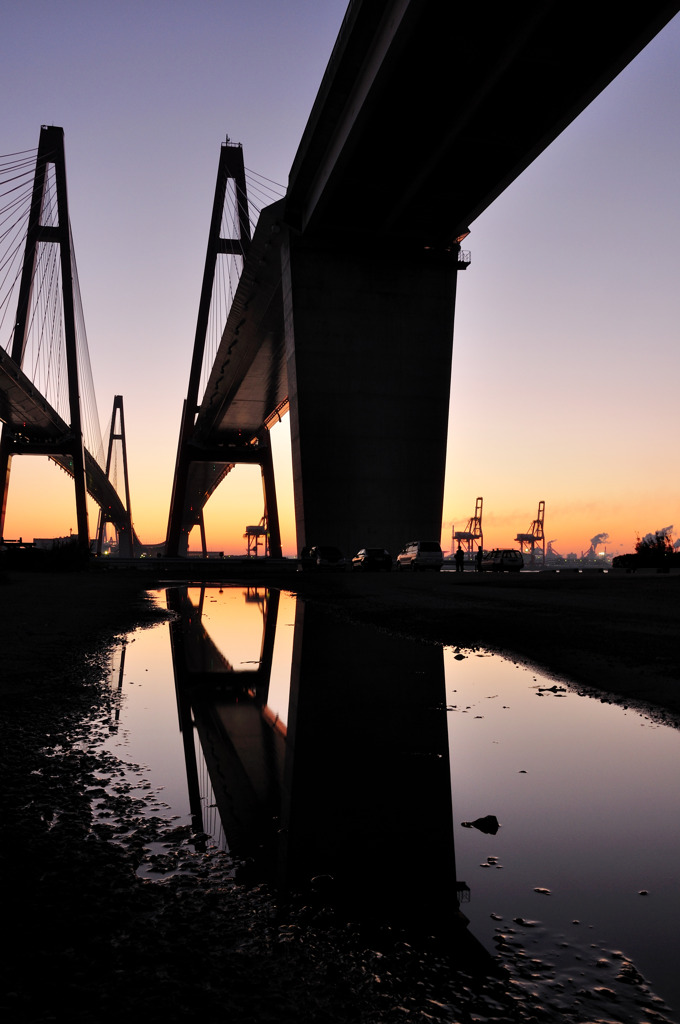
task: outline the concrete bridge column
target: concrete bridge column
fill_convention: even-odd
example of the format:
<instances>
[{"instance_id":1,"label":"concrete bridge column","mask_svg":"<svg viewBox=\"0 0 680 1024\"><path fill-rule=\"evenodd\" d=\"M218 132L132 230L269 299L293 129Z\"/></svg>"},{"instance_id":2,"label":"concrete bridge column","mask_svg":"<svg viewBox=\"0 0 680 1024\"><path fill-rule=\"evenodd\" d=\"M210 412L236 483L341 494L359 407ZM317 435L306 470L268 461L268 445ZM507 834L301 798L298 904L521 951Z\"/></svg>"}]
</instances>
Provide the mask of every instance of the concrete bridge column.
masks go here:
<instances>
[{"instance_id":1,"label":"concrete bridge column","mask_svg":"<svg viewBox=\"0 0 680 1024\"><path fill-rule=\"evenodd\" d=\"M266 437L266 444L263 448L261 467L264 501L264 509L269 537L268 542L269 555L274 558L282 558L282 548L280 527L272 452L269 437Z\"/></svg>"},{"instance_id":2,"label":"concrete bridge column","mask_svg":"<svg viewBox=\"0 0 680 1024\"><path fill-rule=\"evenodd\" d=\"M7 439L5 435L6 428L3 426L0 438L0 538L4 538L4 532L11 467L12 457Z\"/></svg>"},{"instance_id":3,"label":"concrete bridge column","mask_svg":"<svg viewBox=\"0 0 680 1024\"><path fill-rule=\"evenodd\" d=\"M363 546L385 546L395 555L409 539L439 539L441 530L458 252L373 247L364 241L353 246L331 239L318 242L290 234L282 241L283 293L298 551L307 544L336 544L349 557Z\"/></svg>"}]
</instances>

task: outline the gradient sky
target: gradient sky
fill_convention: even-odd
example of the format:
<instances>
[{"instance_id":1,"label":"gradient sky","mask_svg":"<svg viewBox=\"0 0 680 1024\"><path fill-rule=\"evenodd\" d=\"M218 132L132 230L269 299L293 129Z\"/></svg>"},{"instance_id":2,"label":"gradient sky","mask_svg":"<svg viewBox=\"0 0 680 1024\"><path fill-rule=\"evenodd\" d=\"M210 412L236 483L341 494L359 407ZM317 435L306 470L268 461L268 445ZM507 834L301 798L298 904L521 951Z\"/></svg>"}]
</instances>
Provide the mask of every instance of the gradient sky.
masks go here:
<instances>
[{"instance_id":1,"label":"gradient sky","mask_svg":"<svg viewBox=\"0 0 680 1024\"><path fill-rule=\"evenodd\" d=\"M594 534L610 533L609 552L632 550L637 535L680 523L680 486L677 473L680 300L680 22L678 16L622 74L471 227L472 266L458 278L451 414L442 546L450 548L451 525L463 529L479 495L484 497L485 546L508 545L535 517L539 500L546 501L546 534L562 554L585 551ZM246 167L284 185L346 8L345 0L122 0L11 0L4 8L0 71L3 104L1 153L35 148L41 123L64 127L71 221L102 429L109 419L114 393L124 397L134 524L143 542L164 540L182 403L185 397L220 144L226 135L243 144ZM23 537L65 535L75 524L72 487L65 475L41 458L23 458L13 463L5 534ZM259 469L239 466L205 508L209 548L235 552L245 551L244 528L263 515ZM273 432L286 554L295 552L286 421ZM405 142L418 137L416 125L404 125Z\"/></svg>"}]
</instances>

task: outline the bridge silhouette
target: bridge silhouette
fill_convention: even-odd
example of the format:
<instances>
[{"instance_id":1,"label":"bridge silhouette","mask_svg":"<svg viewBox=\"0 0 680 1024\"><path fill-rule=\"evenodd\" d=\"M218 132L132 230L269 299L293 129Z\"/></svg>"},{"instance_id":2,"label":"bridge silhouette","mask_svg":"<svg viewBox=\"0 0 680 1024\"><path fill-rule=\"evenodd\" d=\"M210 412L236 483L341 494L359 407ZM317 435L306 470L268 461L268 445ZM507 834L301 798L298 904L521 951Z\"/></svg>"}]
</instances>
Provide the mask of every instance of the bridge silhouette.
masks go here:
<instances>
[{"instance_id":1,"label":"bridge silhouette","mask_svg":"<svg viewBox=\"0 0 680 1024\"><path fill-rule=\"evenodd\" d=\"M140 546L132 528L122 398L115 395L107 458L104 454L89 361L68 210L63 128L42 125L37 154L14 154L2 159L3 198L8 199L1 212L3 228L3 292L0 307L0 323L4 323L16 293L16 313L7 344L0 347L0 419L4 425L0 442L0 535L3 539L12 459L19 455L45 455L74 478L78 544L84 555L89 551L88 492L100 507L99 545L107 522L114 524L121 554L133 555ZM122 440L125 483L124 503L109 475L114 440ZM29 348L35 379L31 380L22 368Z\"/></svg>"},{"instance_id":2,"label":"bridge silhouette","mask_svg":"<svg viewBox=\"0 0 680 1024\"><path fill-rule=\"evenodd\" d=\"M308 891L309 883L330 886L324 894L356 919L396 922L455 943L456 955L489 958L467 929L467 919L457 913L468 888L456 876L443 649L430 645L423 648L368 627L350 626L311 603L296 601L289 663L284 658L273 668L273 652L279 605L278 590L243 591L244 600L259 603L262 615L261 655L252 669L240 670L231 663L227 638L218 631L212 637L203 617L206 588L199 588L195 604L185 587L170 587L166 591L175 688L194 832L218 834L220 822L207 817L216 805L228 849L252 881L267 881L286 893ZM286 699L270 703L271 690Z\"/></svg>"},{"instance_id":3,"label":"bridge silhouette","mask_svg":"<svg viewBox=\"0 0 680 1024\"><path fill-rule=\"evenodd\" d=\"M439 538L441 529L457 276L471 261L462 246L471 224L678 12L680 4L657 0L598 19L585 4L545 0L496 11L492 19L479 6L419 0L353 0L348 9L292 166L286 196L263 208L251 233L242 148L227 141L221 150L188 389L182 414L165 549L170 556L187 553L190 529L199 525L205 552L204 505L235 464L246 462L261 466L269 554L282 554L269 429L290 411L297 547L334 543L348 554L365 545L398 549L412 537ZM108 475L92 396L84 402L78 365L89 366L68 215L62 129L42 126L11 338L0 346L0 471L2 536L12 457L21 454L46 454L74 477L80 546L88 547L87 492L101 508L99 537L107 520L117 529L122 554L140 550L131 525L129 486L123 501ZM214 357L206 354L207 325L214 313L217 264L223 256L243 263ZM32 362L48 366L46 386L23 371L29 339L43 353ZM8 184L3 237L14 237L14 186ZM124 438L122 400L114 409L109 445ZM7 182L22 175L26 154L12 154L6 164ZM55 381L66 382L60 404L48 394ZM235 210L232 227L224 228L228 194ZM0 293L0 327L8 310ZM2 271L13 280L11 258Z\"/></svg>"},{"instance_id":4,"label":"bridge silhouette","mask_svg":"<svg viewBox=\"0 0 680 1024\"><path fill-rule=\"evenodd\" d=\"M277 554L279 540L268 431L286 410L290 410L297 549L321 543L338 545L347 555L365 545L398 549L412 537L439 538L441 531L457 274L471 262L462 247L471 223L581 112L678 11L678 3L657 2L598 18L584 3L538 2L488 12L479 6L420 0L362 0L350 4L295 158L285 198L261 211L255 232L220 236L214 209L202 299L206 303L216 257L241 245L243 270L203 397L199 399L194 366L183 413L166 545L168 554L184 553L192 526L202 522L204 505L230 466L244 460L262 465L272 552ZM218 208L222 178L233 176L242 211L247 205L240 149L227 143L222 150L215 203ZM200 323L194 349L194 364L202 358Z\"/></svg>"},{"instance_id":5,"label":"bridge silhouette","mask_svg":"<svg viewBox=\"0 0 680 1024\"><path fill-rule=\"evenodd\" d=\"M213 783L215 794L230 842L243 853L252 854L267 836L275 809L274 795L279 787L266 769L249 774L248 765L262 761L270 767L281 760L285 733L278 728L267 706L279 601L279 592L253 589L243 592L246 602L259 605L262 616L262 637L259 660L245 668L233 664L210 635L203 621L205 587L200 587L198 604L194 605L186 588L171 587L166 591L167 607L174 615L169 627L179 722L182 736L192 817L198 832L205 829L196 754L195 731L198 735Z\"/></svg>"}]
</instances>

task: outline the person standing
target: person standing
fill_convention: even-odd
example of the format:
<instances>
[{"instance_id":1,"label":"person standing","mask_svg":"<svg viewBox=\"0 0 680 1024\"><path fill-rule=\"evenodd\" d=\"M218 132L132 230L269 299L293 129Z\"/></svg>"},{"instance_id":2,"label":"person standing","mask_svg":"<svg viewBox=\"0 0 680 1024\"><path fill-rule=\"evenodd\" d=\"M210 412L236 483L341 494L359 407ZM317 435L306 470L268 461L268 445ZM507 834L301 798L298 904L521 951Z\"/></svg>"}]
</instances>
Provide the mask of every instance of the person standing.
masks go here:
<instances>
[{"instance_id":1,"label":"person standing","mask_svg":"<svg viewBox=\"0 0 680 1024\"><path fill-rule=\"evenodd\" d=\"M456 572L464 572L464 553L460 544L455 554L455 558Z\"/></svg>"}]
</instances>

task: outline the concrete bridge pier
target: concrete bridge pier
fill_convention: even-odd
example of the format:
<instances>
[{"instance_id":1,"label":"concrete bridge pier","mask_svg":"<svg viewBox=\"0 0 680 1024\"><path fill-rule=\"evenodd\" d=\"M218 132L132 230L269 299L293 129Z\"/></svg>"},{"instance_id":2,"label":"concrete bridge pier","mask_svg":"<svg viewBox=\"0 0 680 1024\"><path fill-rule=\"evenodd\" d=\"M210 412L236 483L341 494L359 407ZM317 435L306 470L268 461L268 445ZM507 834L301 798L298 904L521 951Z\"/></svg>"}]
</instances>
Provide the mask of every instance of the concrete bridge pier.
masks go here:
<instances>
[{"instance_id":1,"label":"concrete bridge pier","mask_svg":"<svg viewBox=\"0 0 680 1024\"><path fill-rule=\"evenodd\" d=\"M459 245L441 251L327 237L320 241L288 233L282 243L283 295L298 553L306 545L335 544L350 558L361 546L385 546L395 555L409 539L439 539L441 531L457 271L462 267Z\"/></svg>"}]
</instances>

